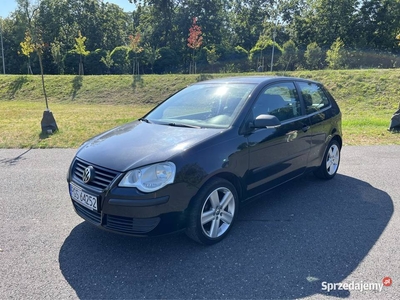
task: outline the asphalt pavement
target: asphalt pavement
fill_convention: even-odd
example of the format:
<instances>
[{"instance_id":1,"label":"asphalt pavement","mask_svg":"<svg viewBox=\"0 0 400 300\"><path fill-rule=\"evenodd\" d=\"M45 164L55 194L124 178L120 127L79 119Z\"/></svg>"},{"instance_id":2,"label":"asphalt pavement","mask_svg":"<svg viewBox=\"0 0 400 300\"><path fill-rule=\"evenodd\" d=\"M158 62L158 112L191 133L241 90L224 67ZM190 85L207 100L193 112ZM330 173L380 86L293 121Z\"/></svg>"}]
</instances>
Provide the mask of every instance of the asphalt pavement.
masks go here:
<instances>
[{"instance_id":1,"label":"asphalt pavement","mask_svg":"<svg viewBox=\"0 0 400 300\"><path fill-rule=\"evenodd\" d=\"M382 146L354 147L346 146L342 152L342 160L338 175L331 181L319 180L310 175L295 180L269 193L250 205L241 208L239 218L229 237L219 244L209 247L198 245L181 233L157 238L133 238L102 231L88 224L75 214L69 198L66 177L68 166L77 150L71 149L0 149L0 299L278 299L298 298L315 299L343 298L358 299L400 299L400 253L399 249L400 215L400 186L399 181L400 159L400 146Z\"/></svg>"}]
</instances>

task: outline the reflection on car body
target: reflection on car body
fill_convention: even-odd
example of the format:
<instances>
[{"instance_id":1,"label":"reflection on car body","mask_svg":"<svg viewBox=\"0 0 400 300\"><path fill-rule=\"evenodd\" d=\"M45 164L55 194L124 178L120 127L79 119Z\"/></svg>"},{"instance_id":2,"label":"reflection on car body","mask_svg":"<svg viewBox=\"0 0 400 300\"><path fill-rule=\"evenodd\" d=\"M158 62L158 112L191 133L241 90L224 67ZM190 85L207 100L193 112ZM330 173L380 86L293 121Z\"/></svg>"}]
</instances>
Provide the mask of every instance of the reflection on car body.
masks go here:
<instances>
[{"instance_id":1,"label":"reflection on car body","mask_svg":"<svg viewBox=\"0 0 400 300\"><path fill-rule=\"evenodd\" d=\"M81 146L71 164L68 175L73 206L80 216L96 226L115 232L137 236L159 235L179 230L186 230L187 235L200 243L211 244L218 242L226 236L234 223L241 204L289 180L311 171L321 178L332 179L338 170L342 143L341 130L341 113L334 99L320 83L298 78L274 77L236 77L211 80L194 84L178 92L138 120L121 126L99 135L86 142ZM96 205L85 205L76 199L78 191L89 200L98 199Z\"/></svg>"}]
</instances>

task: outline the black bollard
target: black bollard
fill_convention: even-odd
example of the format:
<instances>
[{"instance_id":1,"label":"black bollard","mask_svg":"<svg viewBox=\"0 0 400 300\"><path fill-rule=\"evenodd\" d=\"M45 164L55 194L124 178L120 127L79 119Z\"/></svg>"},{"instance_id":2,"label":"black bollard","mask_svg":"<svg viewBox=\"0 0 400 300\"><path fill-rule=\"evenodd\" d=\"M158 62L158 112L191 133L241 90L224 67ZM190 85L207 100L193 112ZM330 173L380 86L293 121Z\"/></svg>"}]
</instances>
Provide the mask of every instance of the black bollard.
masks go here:
<instances>
[{"instance_id":1,"label":"black bollard","mask_svg":"<svg viewBox=\"0 0 400 300\"><path fill-rule=\"evenodd\" d=\"M51 134L59 130L58 129L58 128L52 112L49 110L45 110L43 113L43 117L41 123L42 133L45 134Z\"/></svg>"}]
</instances>

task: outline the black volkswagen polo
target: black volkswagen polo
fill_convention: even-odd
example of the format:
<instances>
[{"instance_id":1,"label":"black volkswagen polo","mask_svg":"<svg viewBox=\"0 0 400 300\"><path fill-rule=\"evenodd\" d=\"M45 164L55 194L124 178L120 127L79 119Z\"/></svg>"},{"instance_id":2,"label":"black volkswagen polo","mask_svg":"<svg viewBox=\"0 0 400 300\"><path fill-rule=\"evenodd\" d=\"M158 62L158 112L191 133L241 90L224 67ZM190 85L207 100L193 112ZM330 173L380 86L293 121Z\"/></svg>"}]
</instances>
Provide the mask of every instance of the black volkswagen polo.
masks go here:
<instances>
[{"instance_id":1,"label":"black volkswagen polo","mask_svg":"<svg viewBox=\"0 0 400 300\"><path fill-rule=\"evenodd\" d=\"M103 133L89 140L81 146L71 164L68 174L69 191L76 213L87 221L101 228L120 233L138 236L158 235L180 230L186 230L187 235L200 243L211 244L218 242L226 236L234 223L242 203L307 172L313 171L318 178L332 179L338 170L342 143L340 109L331 95L320 83L304 79L281 77L233 77L200 82L187 87L170 97L140 119Z\"/></svg>"}]
</instances>

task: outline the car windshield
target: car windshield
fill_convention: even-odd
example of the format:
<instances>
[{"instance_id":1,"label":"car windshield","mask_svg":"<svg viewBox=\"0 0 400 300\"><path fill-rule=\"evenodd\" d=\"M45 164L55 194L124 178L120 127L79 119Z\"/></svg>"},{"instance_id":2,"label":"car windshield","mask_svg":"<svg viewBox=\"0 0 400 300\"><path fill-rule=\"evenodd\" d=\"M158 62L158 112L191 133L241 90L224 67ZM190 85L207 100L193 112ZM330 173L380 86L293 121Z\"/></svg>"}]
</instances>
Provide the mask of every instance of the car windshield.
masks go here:
<instances>
[{"instance_id":1,"label":"car windshield","mask_svg":"<svg viewBox=\"0 0 400 300\"><path fill-rule=\"evenodd\" d=\"M164 125L190 127L213 128L226 128L230 126L242 108L244 103L256 85L248 84L233 83L229 84L215 83L205 83L190 86L177 93L168 99L156 108L145 117L146 121Z\"/></svg>"}]
</instances>

